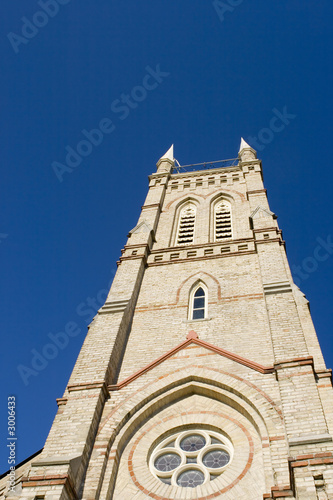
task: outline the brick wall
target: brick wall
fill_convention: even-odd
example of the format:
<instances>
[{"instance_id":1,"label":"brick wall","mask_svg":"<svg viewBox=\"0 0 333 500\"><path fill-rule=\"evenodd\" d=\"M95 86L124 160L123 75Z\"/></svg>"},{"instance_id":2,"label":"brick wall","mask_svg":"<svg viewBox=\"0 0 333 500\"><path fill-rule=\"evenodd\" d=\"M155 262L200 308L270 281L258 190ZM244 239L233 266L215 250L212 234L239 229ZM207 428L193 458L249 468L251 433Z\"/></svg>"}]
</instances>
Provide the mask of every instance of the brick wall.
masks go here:
<instances>
[{"instance_id":1,"label":"brick wall","mask_svg":"<svg viewBox=\"0 0 333 500\"><path fill-rule=\"evenodd\" d=\"M92 323L64 395L59 401L59 409L42 454L33 463L23 483L23 494L17 498L33 499L37 493L46 495L47 500L81 498L87 500L111 498L125 500L148 498L164 499L193 498L250 499L297 498L301 499L332 498L332 452L333 408L330 372L326 369L312 322L306 299L292 282L283 240L274 215L270 210L262 180L261 165L251 148L242 151L239 165L197 172L170 173L174 162L167 159L159 160L157 172L149 177L149 190L136 227L132 229L118 263L118 270L106 302ZM234 459L220 478L194 489L182 489L162 483L151 474L148 464L150 450L159 439L176 428L191 428L195 425L220 429L232 442L235 450ZM191 245L176 246L176 234L180 209L190 199L197 207L194 239ZM223 199L231 203L233 239L214 241L214 204ZM206 286L208 297L208 312L206 319L192 321L189 312L190 292L199 281Z\"/></svg>"}]
</instances>

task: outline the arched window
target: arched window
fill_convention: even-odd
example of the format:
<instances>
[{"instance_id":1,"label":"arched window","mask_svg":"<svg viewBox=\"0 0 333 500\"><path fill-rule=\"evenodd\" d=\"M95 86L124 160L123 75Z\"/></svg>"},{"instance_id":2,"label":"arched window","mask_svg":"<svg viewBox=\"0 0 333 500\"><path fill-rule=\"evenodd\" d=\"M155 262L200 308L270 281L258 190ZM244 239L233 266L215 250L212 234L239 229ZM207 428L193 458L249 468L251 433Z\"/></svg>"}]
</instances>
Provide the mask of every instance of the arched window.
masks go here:
<instances>
[{"instance_id":1,"label":"arched window","mask_svg":"<svg viewBox=\"0 0 333 500\"><path fill-rule=\"evenodd\" d=\"M231 208L229 203L223 200L215 205L214 215L215 240L217 241L232 238L232 231L231 212Z\"/></svg>"},{"instance_id":2,"label":"arched window","mask_svg":"<svg viewBox=\"0 0 333 500\"><path fill-rule=\"evenodd\" d=\"M178 229L177 234L177 245L180 245L193 243L194 235L195 222L196 212L196 207L193 203L189 203L184 206L180 212L179 219Z\"/></svg>"},{"instance_id":3,"label":"arched window","mask_svg":"<svg viewBox=\"0 0 333 500\"><path fill-rule=\"evenodd\" d=\"M195 320L199 319L203 319L207 316L206 312L207 308L207 303L206 292L202 286L198 286L194 291L193 289L190 304L190 319Z\"/></svg>"}]
</instances>

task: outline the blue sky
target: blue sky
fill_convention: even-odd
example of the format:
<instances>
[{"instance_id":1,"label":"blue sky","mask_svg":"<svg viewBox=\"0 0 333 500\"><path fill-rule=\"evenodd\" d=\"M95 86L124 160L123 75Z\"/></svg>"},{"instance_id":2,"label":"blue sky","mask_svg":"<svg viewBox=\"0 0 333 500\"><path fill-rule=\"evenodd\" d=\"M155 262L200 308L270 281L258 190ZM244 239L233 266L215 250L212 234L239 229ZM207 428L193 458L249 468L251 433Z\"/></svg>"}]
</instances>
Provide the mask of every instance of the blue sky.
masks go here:
<instances>
[{"instance_id":1,"label":"blue sky","mask_svg":"<svg viewBox=\"0 0 333 500\"><path fill-rule=\"evenodd\" d=\"M87 326L114 276L117 261L129 230L135 225L147 190L147 175L154 171L157 160L174 142L176 159L183 164L237 157L241 136L259 145L258 156L263 160L264 178L272 211L276 213L287 244L287 252L301 288L310 301L313 318L328 366L333 367L332 316L333 279L332 218L332 25L333 3L328 0L278 0L226 0L217 7L212 1L192 0L90 1L52 0L50 4L36 1L14 0L1 4L1 149L0 217L2 370L0 426L1 432L0 471L7 471L7 396L16 395L17 405L18 462L42 447L56 412L56 398L62 395L86 333ZM31 367L32 356L50 342L51 336L66 329L73 334L68 342L36 375L29 375L24 383L17 366ZM93 135L94 147L82 142L92 129L99 127L104 131ZM271 129L276 113L284 114L285 126ZM84 157L72 156L77 146Z\"/></svg>"}]
</instances>

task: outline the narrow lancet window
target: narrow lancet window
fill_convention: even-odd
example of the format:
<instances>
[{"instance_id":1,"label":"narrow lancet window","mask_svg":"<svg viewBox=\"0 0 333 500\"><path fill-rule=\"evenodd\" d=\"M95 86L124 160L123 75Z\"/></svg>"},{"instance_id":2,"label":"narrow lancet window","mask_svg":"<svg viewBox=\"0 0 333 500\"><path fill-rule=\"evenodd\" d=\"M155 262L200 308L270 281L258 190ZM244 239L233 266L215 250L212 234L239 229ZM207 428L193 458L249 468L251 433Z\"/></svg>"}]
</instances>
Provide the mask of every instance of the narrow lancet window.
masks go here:
<instances>
[{"instance_id":1,"label":"narrow lancet window","mask_svg":"<svg viewBox=\"0 0 333 500\"><path fill-rule=\"evenodd\" d=\"M230 206L227 202L223 201L215 205L215 240L217 241L232 238L231 210Z\"/></svg>"},{"instance_id":2,"label":"narrow lancet window","mask_svg":"<svg viewBox=\"0 0 333 500\"><path fill-rule=\"evenodd\" d=\"M199 287L195 292L193 296L192 318L193 320L200 319L204 319L205 317L206 303L206 296L205 292L202 287Z\"/></svg>"},{"instance_id":3,"label":"narrow lancet window","mask_svg":"<svg viewBox=\"0 0 333 500\"><path fill-rule=\"evenodd\" d=\"M191 203L186 205L181 211L180 213L178 230L177 239L177 245L180 245L193 243L194 235L195 221L196 213L196 209L195 205Z\"/></svg>"}]
</instances>

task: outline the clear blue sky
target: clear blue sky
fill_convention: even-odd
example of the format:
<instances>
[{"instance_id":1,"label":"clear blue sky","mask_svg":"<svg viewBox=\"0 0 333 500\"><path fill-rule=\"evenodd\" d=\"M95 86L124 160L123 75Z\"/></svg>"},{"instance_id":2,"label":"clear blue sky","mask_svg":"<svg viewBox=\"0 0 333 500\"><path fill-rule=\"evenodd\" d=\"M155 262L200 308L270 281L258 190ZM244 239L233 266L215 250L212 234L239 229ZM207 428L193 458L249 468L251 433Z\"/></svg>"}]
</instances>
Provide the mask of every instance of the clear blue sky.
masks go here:
<instances>
[{"instance_id":1,"label":"clear blue sky","mask_svg":"<svg viewBox=\"0 0 333 500\"><path fill-rule=\"evenodd\" d=\"M147 190L147 177L155 168L156 161L174 143L176 157L181 165L236 157L241 135L246 139L257 137L271 209L276 213L285 239L290 263L301 268L300 286L310 301L314 321L328 366L333 367L332 338L333 250L329 245L326 259L315 259L318 237L327 242L332 234L332 41L333 5L331 0L244 0L222 12L209 0L136 0L118 1L61 0L46 16L37 1L13 0L1 4L1 183L0 240L1 270L1 361L2 379L0 400L1 472L7 470L6 430L7 396L14 394L17 399L18 460L22 460L43 446L56 411L56 398L62 395L84 338L94 305L87 307L89 300L102 296L114 274L117 261L129 230L135 225ZM30 375L25 386L17 368L20 364L31 368L32 350L40 352L49 341L49 335L63 331L73 321L81 331L36 375ZM87 150L86 143L79 145L85 157L75 168L66 166L66 146L74 148L85 138L81 130L89 131L101 125L106 132L94 137L96 145ZM277 113L291 115L279 129L272 119ZM62 163L67 170L57 177L53 162ZM132 93L136 96L124 104L119 101ZM40 26L37 30L29 24L32 20ZM144 83L148 89L137 88Z\"/></svg>"}]
</instances>

